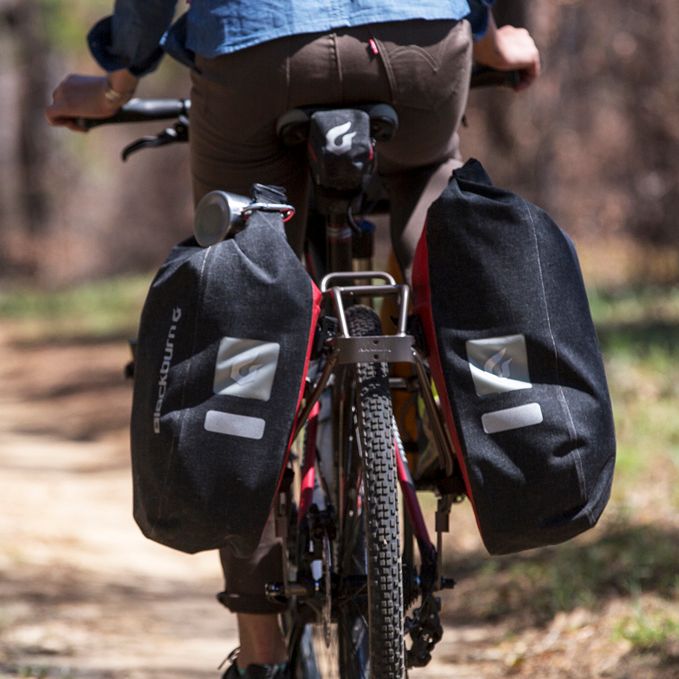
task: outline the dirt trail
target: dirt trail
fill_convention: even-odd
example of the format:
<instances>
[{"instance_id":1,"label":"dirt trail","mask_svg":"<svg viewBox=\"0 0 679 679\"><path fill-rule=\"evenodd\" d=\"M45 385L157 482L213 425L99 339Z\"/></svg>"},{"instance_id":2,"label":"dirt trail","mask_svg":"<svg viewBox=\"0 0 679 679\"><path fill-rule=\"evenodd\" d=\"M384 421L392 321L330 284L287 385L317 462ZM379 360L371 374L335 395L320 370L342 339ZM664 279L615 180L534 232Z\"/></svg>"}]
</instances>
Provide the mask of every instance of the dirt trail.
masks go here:
<instances>
[{"instance_id":1,"label":"dirt trail","mask_svg":"<svg viewBox=\"0 0 679 679\"><path fill-rule=\"evenodd\" d=\"M184 677L218 677L217 664L236 644L234 618L215 602L214 595L221 587L221 575L215 554L183 555L145 540L132 520L127 431L131 391L121 372L128 357L124 342L38 344L20 340L11 328L0 329L0 619L0 677L59 677L65 679L146 679ZM574 679L606 677L613 679L678 679L679 664L659 665L654 657L628 657L629 645L614 638L615 600L597 610L574 610L540 626L512 627L511 619L478 614L486 594L471 571L444 607L451 623L430 667L410 674L411 679L491 679L509 676ZM478 555L478 537L471 518L453 537L455 553Z\"/></svg>"},{"instance_id":2,"label":"dirt trail","mask_svg":"<svg viewBox=\"0 0 679 679\"><path fill-rule=\"evenodd\" d=\"M0 676L101 677L217 677L216 666L235 644L234 619L214 601L214 593L220 589L220 571L214 554L186 556L145 540L132 521L127 436L130 388L121 375L128 351L122 342L84 345L34 346L17 344L4 332L0 337L0 413Z\"/></svg>"}]
</instances>

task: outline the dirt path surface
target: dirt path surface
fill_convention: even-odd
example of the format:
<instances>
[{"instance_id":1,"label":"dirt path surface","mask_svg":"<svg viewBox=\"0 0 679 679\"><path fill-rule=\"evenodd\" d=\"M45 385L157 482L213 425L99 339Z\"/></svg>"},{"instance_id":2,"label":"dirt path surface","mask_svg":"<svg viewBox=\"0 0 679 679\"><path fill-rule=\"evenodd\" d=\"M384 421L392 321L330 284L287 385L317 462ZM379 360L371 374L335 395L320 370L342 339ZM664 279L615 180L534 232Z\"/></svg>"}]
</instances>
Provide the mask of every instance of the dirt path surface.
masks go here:
<instances>
[{"instance_id":1,"label":"dirt path surface","mask_svg":"<svg viewBox=\"0 0 679 679\"><path fill-rule=\"evenodd\" d=\"M0 563L0 676L101 677L217 677L216 666L236 642L234 620L213 598L221 584L217 560L213 554L186 556L145 540L131 519L131 493L127 438L130 386L121 376L128 351L122 342L89 345L35 346L16 344L5 334L0 339L3 358L0 367Z\"/></svg>"},{"instance_id":2,"label":"dirt path surface","mask_svg":"<svg viewBox=\"0 0 679 679\"><path fill-rule=\"evenodd\" d=\"M218 677L217 664L236 645L234 618L213 600L222 582L215 554L185 556L145 540L132 521L127 434L130 388L121 375L128 354L123 342L36 344L22 340L6 329L0 332L0 662L0 677L131 678ZM449 547L461 556L461 582L453 597L444 604L449 625L431 666L410 674L412 678L480 679L512 676L548 678L673 679L679 678L679 650L670 644L660 654L638 654L614 631L625 601L609 596L593 605L539 618L521 615L538 595L530 591L549 562L531 561L519 579L508 580L502 568L491 579L469 516L465 516ZM660 537L662 542L677 542L676 526ZM656 569L650 576L658 578L665 571Z\"/></svg>"}]
</instances>

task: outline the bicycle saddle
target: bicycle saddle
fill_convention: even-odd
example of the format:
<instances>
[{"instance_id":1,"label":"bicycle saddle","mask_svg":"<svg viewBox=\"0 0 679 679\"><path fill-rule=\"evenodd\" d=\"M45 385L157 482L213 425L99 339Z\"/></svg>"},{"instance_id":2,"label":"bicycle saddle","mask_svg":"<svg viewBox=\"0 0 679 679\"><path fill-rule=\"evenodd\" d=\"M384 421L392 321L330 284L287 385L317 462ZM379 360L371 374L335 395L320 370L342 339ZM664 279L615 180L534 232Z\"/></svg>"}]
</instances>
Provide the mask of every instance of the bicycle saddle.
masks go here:
<instances>
[{"instance_id":1,"label":"bicycle saddle","mask_svg":"<svg viewBox=\"0 0 679 679\"><path fill-rule=\"evenodd\" d=\"M370 131L373 138L377 141L388 141L393 137L398 128L398 115L391 105L383 103L371 103L371 104L319 106L307 106L291 109L279 117L276 124L276 133L286 146L290 146L306 142L309 135L311 116L318 111L325 111L358 110L366 112L370 119Z\"/></svg>"}]
</instances>

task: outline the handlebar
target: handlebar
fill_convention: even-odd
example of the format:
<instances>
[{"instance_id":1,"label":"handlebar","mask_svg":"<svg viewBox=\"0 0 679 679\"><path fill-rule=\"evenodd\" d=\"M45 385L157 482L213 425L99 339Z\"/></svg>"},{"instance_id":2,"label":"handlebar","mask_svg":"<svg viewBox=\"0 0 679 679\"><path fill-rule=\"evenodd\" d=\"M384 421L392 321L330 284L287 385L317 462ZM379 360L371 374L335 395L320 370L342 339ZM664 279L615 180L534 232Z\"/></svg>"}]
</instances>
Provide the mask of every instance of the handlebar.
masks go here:
<instances>
[{"instance_id":1,"label":"handlebar","mask_svg":"<svg viewBox=\"0 0 679 679\"><path fill-rule=\"evenodd\" d=\"M103 125L110 124L144 122L159 120L175 120L174 124L156 135L142 137L125 148L122 153L123 161L131 154L144 148L161 146L174 143L188 141L189 120L191 104L190 99L132 99L111 117L95 119L89 118L79 118L75 121L82 129L87 130ZM516 89L521 82L522 76L520 71L500 71L484 66L475 66L472 71L469 88L506 87Z\"/></svg>"},{"instance_id":2,"label":"handlebar","mask_svg":"<svg viewBox=\"0 0 679 679\"><path fill-rule=\"evenodd\" d=\"M136 98L131 100L120 109L117 113L110 117L98 119L90 118L77 118L77 124L84 129L88 129L107 124L143 122L147 121L176 119L182 116L189 117L191 103L189 99L140 99Z\"/></svg>"}]
</instances>

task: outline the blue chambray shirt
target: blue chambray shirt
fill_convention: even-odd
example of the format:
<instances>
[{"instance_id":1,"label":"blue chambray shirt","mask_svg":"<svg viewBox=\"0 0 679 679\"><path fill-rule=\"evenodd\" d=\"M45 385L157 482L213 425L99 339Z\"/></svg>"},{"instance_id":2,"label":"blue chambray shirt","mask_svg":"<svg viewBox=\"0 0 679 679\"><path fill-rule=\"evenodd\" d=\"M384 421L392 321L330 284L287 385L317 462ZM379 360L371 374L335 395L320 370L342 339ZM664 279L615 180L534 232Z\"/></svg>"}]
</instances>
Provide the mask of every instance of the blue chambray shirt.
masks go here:
<instances>
[{"instance_id":1,"label":"blue chambray shirt","mask_svg":"<svg viewBox=\"0 0 679 679\"><path fill-rule=\"evenodd\" d=\"M488 8L494 0L425 0L421 2L404 0L191 0L188 10L172 25L177 0L116 0L113 15L98 22L88 36L90 48L97 62L107 71L126 68L136 75L142 75L155 69L164 51L190 67L195 54L210 58L285 36L328 31L337 28L394 21L417 19L469 19L475 36L483 35L487 27Z\"/></svg>"}]
</instances>

